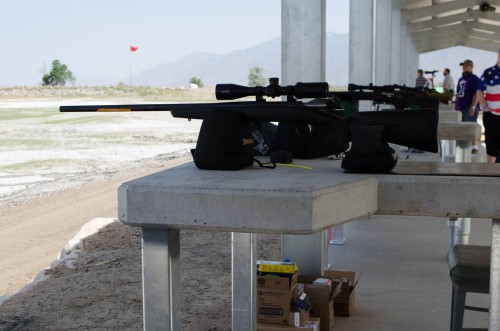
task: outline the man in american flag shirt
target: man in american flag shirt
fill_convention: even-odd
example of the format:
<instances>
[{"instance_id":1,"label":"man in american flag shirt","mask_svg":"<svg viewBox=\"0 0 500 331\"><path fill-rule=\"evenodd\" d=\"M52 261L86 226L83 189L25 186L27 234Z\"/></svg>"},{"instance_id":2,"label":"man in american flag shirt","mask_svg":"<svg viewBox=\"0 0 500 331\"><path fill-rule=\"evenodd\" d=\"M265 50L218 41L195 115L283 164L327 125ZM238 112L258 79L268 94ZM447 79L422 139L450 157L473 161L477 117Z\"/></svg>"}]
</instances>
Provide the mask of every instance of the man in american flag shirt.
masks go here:
<instances>
[{"instance_id":1,"label":"man in american flag shirt","mask_svg":"<svg viewBox=\"0 0 500 331\"><path fill-rule=\"evenodd\" d=\"M494 66L487 68L482 75L478 84L477 97L482 111L483 109L483 123L485 130L485 135L486 151L488 162L494 163L498 156L500 160L500 50L499 52L497 62Z\"/></svg>"}]
</instances>

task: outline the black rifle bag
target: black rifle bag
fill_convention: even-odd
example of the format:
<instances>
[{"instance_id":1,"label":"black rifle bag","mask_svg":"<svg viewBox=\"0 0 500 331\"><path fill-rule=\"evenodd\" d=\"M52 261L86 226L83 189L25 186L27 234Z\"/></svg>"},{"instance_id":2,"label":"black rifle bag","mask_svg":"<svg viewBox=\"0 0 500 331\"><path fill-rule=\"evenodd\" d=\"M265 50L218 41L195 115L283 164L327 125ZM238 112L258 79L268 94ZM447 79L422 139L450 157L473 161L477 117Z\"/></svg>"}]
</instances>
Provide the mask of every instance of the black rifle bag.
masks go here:
<instances>
[{"instance_id":1,"label":"black rifle bag","mask_svg":"<svg viewBox=\"0 0 500 331\"><path fill-rule=\"evenodd\" d=\"M224 109L218 109L208 116L204 118L200 130L195 150L191 151L196 166L201 169L218 170L238 170L244 167L251 166L254 162L254 141L250 124L249 122L244 120L244 116L237 112Z\"/></svg>"},{"instance_id":2,"label":"black rifle bag","mask_svg":"<svg viewBox=\"0 0 500 331\"><path fill-rule=\"evenodd\" d=\"M385 127L381 125L351 125L352 144L350 149L346 154L342 162L341 167L349 172L364 173L388 173L397 165L397 156L394 150L387 143Z\"/></svg>"}]
</instances>

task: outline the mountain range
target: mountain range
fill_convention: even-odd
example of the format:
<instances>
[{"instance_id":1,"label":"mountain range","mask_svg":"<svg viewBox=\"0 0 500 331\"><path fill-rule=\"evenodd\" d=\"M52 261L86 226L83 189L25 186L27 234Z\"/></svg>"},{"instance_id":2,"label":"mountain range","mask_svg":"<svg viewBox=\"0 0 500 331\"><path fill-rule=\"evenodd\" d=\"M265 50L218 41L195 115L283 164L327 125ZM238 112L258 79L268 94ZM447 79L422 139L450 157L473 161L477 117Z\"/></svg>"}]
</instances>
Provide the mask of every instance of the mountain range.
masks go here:
<instances>
[{"instance_id":1,"label":"mountain range","mask_svg":"<svg viewBox=\"0 0 500 331\"><path fill-rule=\"evenodd\" d=\"M263 74L266 78L273 77L281 77L281 38L275 38L244 50L238 50L222 55L210 53L194 53L168 63L132 75L133 85L140 85L160 87L171 87L186 86L191 78L195 76L201 79L205 86L214 86L218 83L232 83L244 85L248 85L248 76L251 68L257 66L263 68ZM332 69L327 71L326 78L332 85L347 85L348 75L348 34L327 33L327 56L326 67ZM129 78L125 78L121 81L127 82Z\"/></svg>"},{"instance_id":2,"label":"mountain range","mask_svg":"<svg viewBox=\"0 0 500 331\"><path fill-rule=\"evenodd\" d=\"M226 54L217 54L201 52L193 53L176 60L132 75L133 85L138 85L158 87L172 87L187 86L192 77L200 78L205 86L213 86L218 83L232 83L244 85L248 85L248 75L251 68L257 66L263 68L263 76L268 77L281 77L281 38L274 38L243 50L236 50ZM442 83L442 72L445 67L451 68L451 76L457 81L461 74L460 63L467 59L473 60L475 64L474 72L479 76L485 68L494 64L497 58L495 53L460 46L426 53L420 55L420 68L429 71L437 70L435 77L436 84ZM348 82L349 59L349 34L341 34L329 32L326 37L326 80L333 86L347 86ZM109 80L100 82L79 80L77 84L88 85L95 85L110 84ZM128 82L130 77L125 77L120 81Z\"/></svg>"}]
</instances>

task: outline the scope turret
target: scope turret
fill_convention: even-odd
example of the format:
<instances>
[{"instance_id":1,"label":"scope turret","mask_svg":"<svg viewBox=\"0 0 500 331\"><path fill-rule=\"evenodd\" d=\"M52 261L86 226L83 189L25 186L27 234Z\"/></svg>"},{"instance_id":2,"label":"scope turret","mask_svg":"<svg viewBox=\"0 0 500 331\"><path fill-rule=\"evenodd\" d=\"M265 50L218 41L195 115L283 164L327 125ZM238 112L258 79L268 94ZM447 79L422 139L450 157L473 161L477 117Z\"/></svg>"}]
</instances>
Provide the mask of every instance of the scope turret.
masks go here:
<instances>
[{"instance_id":1,"label":"scope turret","mask_svg":"<svg viewBox=\"0 0 500 331\"><path fill-rule=\"evenodd\" d=\"M288 99L294 97L298 99L309 98L327 98L329 90L328 83L324 82L306 83L298 83L294 85L284 86L279 86L279 78L270 78L268 87L259 86L253 87L249 87L233 84L216 84L216 96L217 100L232 100L249 96L256 96L257 100L263 100L264 96L275 98L283 95L287 95Z\"/></svg>"}]
</instances>

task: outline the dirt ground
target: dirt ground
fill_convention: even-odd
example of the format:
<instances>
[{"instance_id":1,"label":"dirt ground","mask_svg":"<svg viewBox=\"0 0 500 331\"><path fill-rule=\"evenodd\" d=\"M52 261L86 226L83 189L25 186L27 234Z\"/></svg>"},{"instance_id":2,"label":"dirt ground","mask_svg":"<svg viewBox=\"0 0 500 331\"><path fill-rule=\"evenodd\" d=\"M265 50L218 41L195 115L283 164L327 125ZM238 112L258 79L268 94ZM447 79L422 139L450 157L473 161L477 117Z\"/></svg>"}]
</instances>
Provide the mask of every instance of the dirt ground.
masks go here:
<instances>
[{"instance_id":1,"label":"dirt ground","mask_svg":"<svg viewBox=\"0 0 500 331\"><path fill-rule=\"evenodd\" d=\"M72 118L57 113L56 107L61 101L45 101L38 103L0 100L0 118L3 141L0 145L0 303L0 330L142 330L141 241L139 229L126 226L112 219L116 214L116 189L122 182L171 167L190 160L187 152L194 144L199 125L162 115L135 114L127 117L110 117L103 120L94 116L76 115ZM181 266L182 320L183 330L231 330L230 233L195 231L181 231ZM84 224L97 218L105 218L112 222L97 233L84 239L58 262L54 261L63 248L77 233ZM258 240L258 259L277 259L280 255L280 241L278 235L259 235ZM36 281L27 286L36 274ZM75 105L82 101L72 100Z\"/></svg>"},{"instance_id":2,"label":"dirt ground","mask_svg":"<svg viewBox=\"0 0 500 331\"><path fill-rule=\"evenodd\" d=\"M76 254L72 254L62 263L44 272L47 277L28 290L15 295L0 305L0 330L142 330L141 245L140 229L127 226L115 221L96 234L85 239ZM231 262L230 233L197 231L181 231L181 314L183 330L231 330ZM258 235L258 257L265 259L274 259L279 257L280 244L279 235Z\"/></svg>"}]
</instances>

